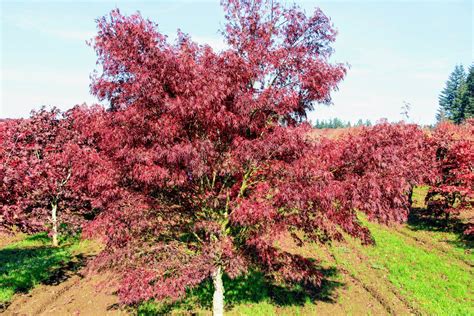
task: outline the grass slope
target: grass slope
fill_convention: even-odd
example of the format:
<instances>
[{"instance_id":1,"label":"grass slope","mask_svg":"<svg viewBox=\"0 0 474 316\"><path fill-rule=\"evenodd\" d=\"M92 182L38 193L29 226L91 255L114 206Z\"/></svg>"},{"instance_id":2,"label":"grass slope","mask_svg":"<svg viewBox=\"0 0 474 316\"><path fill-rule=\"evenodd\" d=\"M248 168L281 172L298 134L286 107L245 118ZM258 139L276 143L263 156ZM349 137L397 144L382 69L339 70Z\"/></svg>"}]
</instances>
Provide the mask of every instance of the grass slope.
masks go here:
<instances>
[{"instance_id":1,"label":"grass slope","mask_svg":"<svg viewBox=\"0 0 474 316\"><path fill-rule=\"evenodd\" d=\"M77 263L81 253L90 251L88 248L89 242L72 239L66 241L59 247L52 247L50 239L45 233L28 236L22 240L8 245L0 249L0 310L7 305L15 293L23 292L27 292L36 285L46 282L51 282L60 277L62 269L71 269Z\"/></svg>"},{"instance_id":2,"label":"grass slope","mask_svg":"<svg viewBox=\"0 0 474 316\"><path fill-rule=\"evenodd\" d=\"M385 270L388 279L399 289L401 294L425 313L440 315L474 315L474 306L471 299L474 295L472 288L472 281L474 277L471 267L451 256L436 249L420 245L409 238L397 233L390 229L369 223L368 225L378 245L374 247L358 247L358 250L366 255L370 266Z\"/></svg>"}]
</instances>

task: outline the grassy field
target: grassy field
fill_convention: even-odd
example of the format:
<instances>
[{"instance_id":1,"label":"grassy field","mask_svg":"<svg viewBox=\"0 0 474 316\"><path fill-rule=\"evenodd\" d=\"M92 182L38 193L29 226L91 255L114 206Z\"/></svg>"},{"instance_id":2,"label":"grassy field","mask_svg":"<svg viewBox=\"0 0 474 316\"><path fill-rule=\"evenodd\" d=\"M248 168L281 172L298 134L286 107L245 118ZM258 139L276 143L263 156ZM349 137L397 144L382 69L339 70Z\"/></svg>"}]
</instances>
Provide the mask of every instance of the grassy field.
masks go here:
<instances>
[{"instance_id":1,"label":"grassy field","mask_svg":"<svg viewBox=\"0 0 474 316\"><path fill-rule=\"evenodd\" d=\"M400 315L412 314L433 315L474 315L474 309L472 280L474 280L474 256L471 243L460 238L460 234L456 231L460 223L454 219L447 228L444 223L423 215L423 203L426 187L415 191L413 211L408 224L388 227L364 221L372 233L376 242L376 246L362 246L359 241L349 238L344 242L336 242L330 245L309 244L302 248L296 247L290 238L281 241L279 245L283 249L313 258L325 277L321 288L308 290L300 286L290 287L271 283L257 270L234 280L225 277L224 282L228 315L383 315L391 314ZM50 241L45 235L34 235L0 248L0 302L7 304L17 292L26 292L42 283L61 282L61 276L65 270L78 269L82 257L92 253L94 248L86 241L71 240L56 248L49 247ZM191 291L184 301L173 304L148 302L140 305L137 310L128 308L123 311L141 315L172 314L211 314L212 286L210 281ZM86 294L94 301L94 293Z\"/></svg>"},{"instance_id":2,"label":"grassy field","mask_svg":"<svg viewBox=\"0 0 474 316\"><path fill-rule=\"evenodd\" d=\"M50 238L45 234L37 234L25 237L21 240L7 245L0 249L0 310L7 305L12 299L14 294L18 293L27 292L34 287L40 284L52 284L55 282L61 282L63 274L80 266L81 261L85 253L89 251L90 242L71 239L64 241L60 247L52 247Z\"/></svg>"}]
</instances>

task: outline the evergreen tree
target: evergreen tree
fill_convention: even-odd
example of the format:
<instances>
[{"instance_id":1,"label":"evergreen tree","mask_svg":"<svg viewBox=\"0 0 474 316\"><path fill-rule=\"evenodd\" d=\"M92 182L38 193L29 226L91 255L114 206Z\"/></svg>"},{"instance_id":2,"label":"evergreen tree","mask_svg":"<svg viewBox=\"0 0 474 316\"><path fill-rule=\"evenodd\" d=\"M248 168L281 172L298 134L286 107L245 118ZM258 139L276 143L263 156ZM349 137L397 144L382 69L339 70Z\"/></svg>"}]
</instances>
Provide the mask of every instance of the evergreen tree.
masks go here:
<instances>
[{"instance_id":1,"label":"evergreen tree","mask_svg":"<svg viewBox=\"0 0 474 316\"><path fill-rule=\"evenodd\" d=\"M459 124L464 121L465 117L465 111L467 107L468 109L469 100L466 82L462 82L459 86L456 92L455 98L453 102L451 113L450 112L451 119L454 123Z\"/></svg>"},{"instance_id":2,"label":"evergreen tree","mask_svg":"<svg viewBox=\"0 0 474 316\"><path fill-rule=\"evenodd\" d=\"M461 119L463 117L462 102L459 101L460 93L459 91L461 86L464 84L466 76L463 65L456 65L454 70L451 74L448 80L444 89L441 93L439 97L439 102L440 110L442 109L446 115L447 119L455 121Z\"/></svg>"},{"instance_id":3,"label":"evergreen tree","mask_svg":"<svg viewBox=\"0 0 474 316\"><path fill-rule=\"evenodd\" d=\"M472 64L469 68L469 72L466 79L465 86L465 92L463 96L462 96L465 100L464 117L465 119L474 117L474 64Z\"/></svg>"},{"instance_id":4,"label":"evergreen tree","mask_svg":"<svg viewBox=\"0 0 474 316\"><path fill-rule=\"evenodd\" d=\"M359 126L372 126L372 124L370 120L365 120L359 119L353 126L350 121L346 122L338 118L332 118L334 119L323 120L315 119L317 120L313 123L313 127L317 129L329 129L346 128L354 126L354 127Z\"/></svg>"},{"instance_id":5,"label":"evergreen tree","mask_svg":"<svg viewBox=\"0 0 474 316\"><path fill-rule=\"evenodd\" d=\"M465 119L474 117L474 68L471 64L466 80L460 84L456 92L456 96L453 102L453 106L452 119L454 123L458 124L462 123Z\"/></svg>"}]
</instances>

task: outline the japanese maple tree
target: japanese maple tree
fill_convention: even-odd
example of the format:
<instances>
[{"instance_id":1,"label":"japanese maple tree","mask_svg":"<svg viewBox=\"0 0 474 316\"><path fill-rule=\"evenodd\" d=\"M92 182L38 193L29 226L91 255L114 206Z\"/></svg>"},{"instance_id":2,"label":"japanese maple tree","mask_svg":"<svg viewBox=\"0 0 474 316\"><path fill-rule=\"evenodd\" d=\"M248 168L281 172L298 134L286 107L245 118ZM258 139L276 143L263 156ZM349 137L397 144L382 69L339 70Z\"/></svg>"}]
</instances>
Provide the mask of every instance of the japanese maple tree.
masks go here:
<instances>
[{"instance_id":1,"label":"japanese maple tree","mask_svg":"<svg viewBox=\"0 0 474 316\"><path fill-rule=\"evenodd\" d=\"M96 263L115 268L121 279L119 294L124 303L134 303L149 299L180 299L190 289L211 276L215 289L213 304L216 316L223 313L224 291L222 281L223 272L234 277L256 267L277 281L319 284L321 276L314 264L303 257L283 251L274 244L281 236L290 232L300 245L306 240L324 241L342 237L342 231L370 242L368 231L360 225L352 208L345 197L344 182L336 179L331 169L332 152L324 149L332 143L315 143L307 136L310 126L306 122L306 113L317 103L330 103L330 93L345 76L345 65L328 63L336 33L327 17L318 9L308 16L296 6L286 8L275 1L243 1L230 0L222 2L227 21L223 34L230 48L216 53L210 46L198 44L180 30L175 44L169 43L156 24L137 15L123 16L118 9L98 20L98 34L91 43L97 53L102 72L94 74L91 90L99 99L110 101L110 107L96 137L99 150L113 162L120 179L121 199L88 226L88 233L100 233L108 246ZM303 232L301 240L295 232Z\"/></svg>"},{"instance_id":2,"label":"japanese maple tree","mask_svg":"<svg viewBox=\"0 0 474 316\"><path fill-rule=\"evenodd\" d=\"M352 206L366 213L369 219L379 221L383 223L406 221L411 205L411 198L414 185L429 183L437 176L434 166L433 148L430 144L428 135L417 125L400 123L392 124L381 122L373 127L363 127L355 134L343 139L340 143L342 150L339 160L339 164L335 173L337 178L346 182L346 189L347 199L351 202Z\"/></svg>"},{"instance_id":3,"label":"japanese maple tree","mask_svg":"<svg viewBox=\"0 0 474 316\"><path fill-rule=\"evenodd\" d=\"M113 173L107 161L88 144L86 138L81 135L79 126L87 116L88 109L84 107L77 107L62 115L57 109L48 110L44 109L32 113L30 118L11 121L2 132L2 149L0 153L1 201L1 224L3 228L10 228L14 226L24 232L47 231L51 232L53 245L58 246L58 231L60 224L67 224L73 229L79 228L85 216L92 217L116 192L112 185Z\"/></svg>"},{"instance_id":4,"label":"japanese maple tree","mask_svg":"<svg viewBox=\"0 0 474 316\"><path fill-rule=\"evenodd\" d=\"M438 125L433 133L432 142L435 149L435 160L434 165L437 172L437 179L432 184L426 198L429 209L436 215L444 215L447 223L450 215L457 215L462 209L472 207L474 197L474 120L467 120L463 125L456 125L449 122L443 122ZM467 233L472 235L472 229L468 228Z\"/></svg>"}]
</instances>

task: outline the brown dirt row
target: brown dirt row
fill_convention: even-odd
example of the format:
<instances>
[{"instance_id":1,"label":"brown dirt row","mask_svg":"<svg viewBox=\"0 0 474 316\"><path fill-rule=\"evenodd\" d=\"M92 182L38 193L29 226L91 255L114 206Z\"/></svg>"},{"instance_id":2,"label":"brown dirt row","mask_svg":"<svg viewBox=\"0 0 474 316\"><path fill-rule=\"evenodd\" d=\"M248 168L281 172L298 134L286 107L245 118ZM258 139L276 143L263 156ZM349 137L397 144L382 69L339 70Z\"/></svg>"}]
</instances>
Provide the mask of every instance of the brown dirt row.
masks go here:
<instances>
[{"instance_id":1,"label":"brown dirt row","mask_svg":"<svg viewBox=\"0 0 474 316\"><path fill-rule=\"evenodd\" d=\"M24 236L25 235L19 234L12 234L14 235L4 233L0 233L0 248L2 248L10 244L21 240Z\"/></svg>"},{"instance_id":2,"label":"brown dirt row","mask_svg":"<svg viewBox=\"0 0 474 316\"><path fill-rule=\"evenodd\" d=\"M30 315L50 315L54 316L69 315L128 315L128 313L118 308L118 298L110 292L97 291L98 285L107 279L107 275L103 275L91 277L83 277L80 273L70 277L65 281L57 285L41 285L33 289L27 294L17 295L5 312L5 315L17 316Z\"/></svg>"},{"instance_id":3,"label":"brown dirt row","mask_svg":"<svg viewBox=\"0 0 474 316\"><path fill-rule=\"evenodd\" d=\"M337 299L333 302L327 302L321 301L315 302L317 308L316 310L318 315L390 315L382 302L376 297L358 280L346 273L346 271L342 271L344 286L337 290Z\"/></svg>"}]
</instances>

